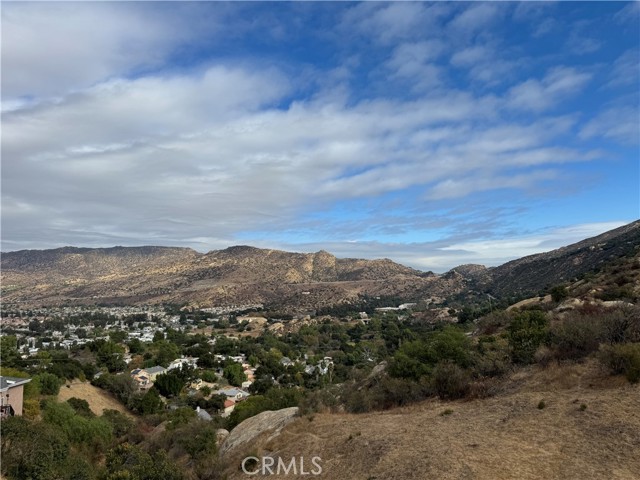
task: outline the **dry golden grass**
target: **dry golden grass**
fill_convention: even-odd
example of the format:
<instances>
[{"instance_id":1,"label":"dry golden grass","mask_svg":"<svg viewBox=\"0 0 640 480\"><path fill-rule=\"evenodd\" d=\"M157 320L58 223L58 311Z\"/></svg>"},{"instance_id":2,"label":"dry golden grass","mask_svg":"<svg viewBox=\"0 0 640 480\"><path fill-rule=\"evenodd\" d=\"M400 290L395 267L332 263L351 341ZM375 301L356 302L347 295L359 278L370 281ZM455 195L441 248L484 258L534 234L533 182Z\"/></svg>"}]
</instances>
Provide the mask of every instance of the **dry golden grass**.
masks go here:
<instances>
[{"instance_id":1,"label":"dry golden grass","mask_svg":"<svg viewBox=\"0 0 640 480\"><path fill-rule=\"evenodd\" d=\"M82 399L87 401L93 413L100 416L105 409L111 409L116 410L130 417L134 417L119 401L108 393L94 386L87 382L83 382L75 381L76 382L66 384L61 387L58 396L58 401L62 402L74 397Z\"/></svg>"},{"instance_id":2,"label":"dry golden grass","mask_svg":"<svg viewBox=\"0 0 640 480\"><path fill-rule=\"evenodd\" d=\"M640 479L640 385L629 385L624 379L606 376L593 361L586 364L563 367L553 366L545 370L534 368L522 370L508 379L502 392L492 398L468 401L446 402L431 400L405 408L359 415L345 414L315 414L312 419L304 416L284 429L282 433L269 441L264 438L231 458L227 472L230 479L249 478L240 469L241 459L247 454L279 456L288 463L290 458L304 456L308 465L314 455L322 457L323 474L319 476L306 475L298 478L391 480L396 479L563 479ZM270 478L297 478L290 474ZM542 399L546 405L543 409L537 408ZM445 409L454 411L444 415Z\"/></svg>"}]
</instances>

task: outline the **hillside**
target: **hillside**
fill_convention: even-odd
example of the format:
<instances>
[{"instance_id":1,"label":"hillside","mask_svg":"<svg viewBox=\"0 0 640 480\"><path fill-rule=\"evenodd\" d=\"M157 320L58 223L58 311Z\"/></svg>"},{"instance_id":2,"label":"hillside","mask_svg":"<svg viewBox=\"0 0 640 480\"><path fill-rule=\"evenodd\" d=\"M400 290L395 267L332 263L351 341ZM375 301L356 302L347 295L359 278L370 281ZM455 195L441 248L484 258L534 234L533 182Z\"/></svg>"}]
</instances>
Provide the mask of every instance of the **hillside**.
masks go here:
<instances>
[{"instance_id":1,"label":"hillside","mask_svg":"<svg viewBox=\"0 0 640 480\"><path fill-rule=\"evenodd\" d=\"M64 248L40 251L31 250L3 253L2 258L2 285L4 301L35 305L80 304L127 304L173 302L179 303L188 302L206 306L229 304L269 303L294 304L304 307L315 308L357 298L361 294L414 296L435 279L434 275L418 271L387 260L338 259L325 251L309 254L237 246L202 254L190 249L158 247L117 247L104 249Z\"/></svg>"},{"instance_id":2,"label":"hillside","mask_svg":"<svg viewBox=\"0 0 640 480\"><path fill-rule=\"evenodd\" d=\"M570 281L586 273L598 270L614 259L625 256L632 256L640 253L640 220L597 236L559 249L548 252L525 257L504 264L491 270L491 281L486 287L489 292L497 296L512 295L520 295L536 293L548 287Z\"/></svg>"},{"instance_id":3,"label":"hillside","mask_svg":"<svg viewBox=\"0 0 640 480\"><path fill-rule=\"evenodd\" d=\"M413 301L434 296L474 298L487 292L499 298L534 295L550 287L594 271L620 257L638 255L640 244L640 222L636 222L595 237L549 252L526 257L489 269L481 265L461 265L442 275L419 271L388 260L340 259L327 252L296 253L242 246L237 246L204 254L185 248L157 247L120 247L97 249L67 247L53 250L28 250L3 253L1 261L3 302L27 305L94 304L189 303L201 306L232 305L263 303L295 308L312 309L353 301L363 295L393 297Z\"/></svg>"},{"instance_id":4,"label":"hillside","mask_svg":"<svg viewBox=\"0 0 640 480\"><path fill-rule=\"evenodd\" d=\"M290 458L303 456L309 464L313 456L321 456L322 474L313 478L388 479L531 479L636 479L640 468L640 385L629 385L624 379L607 376L593 361L588 363L543 369L532 367L511 375L500 392L492 398L451 402L432 400L393 410L363 414L317 414L301 417L283 429L279 435L265 434L258 440L225 456L228 479L239 479L247 477L238 467L245 455L280 457L288 463ZM272 478L306 478L289 474L268 476ZM544 409L537 408L542 399L546 405Z\"/></svg>"}]
</instances>

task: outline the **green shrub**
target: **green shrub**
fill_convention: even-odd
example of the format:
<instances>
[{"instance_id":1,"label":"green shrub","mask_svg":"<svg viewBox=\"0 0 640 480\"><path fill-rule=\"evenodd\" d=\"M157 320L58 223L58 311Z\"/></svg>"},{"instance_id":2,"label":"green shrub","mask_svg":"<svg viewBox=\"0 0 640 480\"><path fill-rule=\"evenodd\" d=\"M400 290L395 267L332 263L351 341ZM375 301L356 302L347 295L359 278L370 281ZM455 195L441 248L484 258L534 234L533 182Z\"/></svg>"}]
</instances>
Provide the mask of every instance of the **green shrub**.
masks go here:
<instances>
[{"instance_id":1,"label":"green shrub","mask_svg":"<svg viewBox=\"0 0 640 480\"><path fill-rule=\"evenodd\" d=\"M211 383L214 383L218 381L218 378L215 372L211 370L204 370L200 375L200 377L203 381Z\"/></svg>"},{"instance_id":2,"label":"green shrub","mask_svg":"<svg viewBox=\"0 0 640 480\"><path fill-rule=\"evenodd\" d=\"M587 316L574 313L567 318L559 322L551 328L550 335L550 343L554 348L555 357L561 360L577 360L585 357L593 352L597 351L600 344L605 338L605 330L604 323L600 317L596 316Z\"/></svg>"},{"instance_id":3,"label":"green shrub","mask_svg":"<svg viewBox=\"0 0 640 480\"><path fill-rule=\"evenodd\" d=\"M563 285L559 285L554 287L550 290L550 293L553 301L558 303L567 298L568 298L569 294L567 288Z\"/></svg>"},{"instance_id":4,"label":"green shrub","mask_svg":"<svg viewBox=\"0 0 640 480\"><path fill-rule=\"evenodd\" d=\"M84 416L90 418L96 416L91 410L87 401L83 399L80 399L76 397L73 397L67 400L67 402L75 411L79 415Z\"/></svg>"},{"instance_id":5,"label":"green shrub","mask_svg":"<svg viewBox=\"0 0 640 480\"><path fill-rule=\"evenodd\" d=\"M528 310L520 313L514 318L508 328L508 339L511 350L513 362L526 364L531 363L534 359L534 355L539 346L547 339L549 322L544 312L536 310Z\"/></svg>"},{"instance_id":6,"label":"green shrub","mask_svg":"<svg viewBox=\"0 0 640 480\"><path fill-rule=\"evenodd\" d=\"M496 312L493 312L479 319L477 324L479 332L484 335L491 335L510 324L512 320L512 316L509 312L503 311Z\"/></svg>"},{"instance_id":7,"label":"green shrub","mask_svg":"<svg viewBox=\"0 0 640 480\"><path fill-rule=\"evenodd\" d=\"M40 386L40 390L43 395L50 395L54 396L58 394L61 386L63 382L58 376L46 372L38 375L36 377L38 380Z\"/></svg>"},{"instance_id":8,"label":"green shrub","mask_svg":"<svg viewBox=\"0 0 640 480\"><path fill-rule=\"evenodd\" d=\"M541 410L545 408L546 406L546 402L544 400L540 400L537 406L537 408Z\"/></svg>"},{"instance_id":9,"label":"green shrub","mask_svg":"<svg viewBox=\"0 0 640 480\"><path fill-rule=\"evenodd\" d=\"M625 343L627 344L603 345L600 350L599 355L599 360L608 367L615 373L620 374L624 374L627 379L633 383L640 381L640 343Z\"/></svg>"},{"instance_id":10,"label":"green shrub","mask_svg":"<svg viewBox=\"0 0 640 480\"><path fill-rule=\"evenodd\" d=\"M128 433L132 428L134 424L127 416L120 412L116 410L110 409L105 409L102 414L102 417L108 421L111 425L113 434L116 437L120 437Z\"/></svg>"},{"instance_id":11,"label":"green shrub","mask_svg":"<svg viewBox=\"0 0 640 480\"><path fill-rule=\"evenodd\" d=\"M425 340L418 340L404 343L395 354L389 368L390 376L419 380L422 376L430 374L437 363L441 361L449 361L463 367L470 366L472 359L471 350L471 342L464 332L458 328L449 326L435 333Z\"/></svg>"},{"instance_id":12,"label":"green shrub","mask_svg":"<svg viewBox=\"0 0 640 480\"><path fill-rule=\"evenodd\" d=\"M473 370L475 374L481 377L487 377L499 376L507 372L512 367L509 344L506 339L500 337L491 336L487 337L481 337L478 344L478 349L473 362L474 365Z\"/></svg>"}]
</instances>

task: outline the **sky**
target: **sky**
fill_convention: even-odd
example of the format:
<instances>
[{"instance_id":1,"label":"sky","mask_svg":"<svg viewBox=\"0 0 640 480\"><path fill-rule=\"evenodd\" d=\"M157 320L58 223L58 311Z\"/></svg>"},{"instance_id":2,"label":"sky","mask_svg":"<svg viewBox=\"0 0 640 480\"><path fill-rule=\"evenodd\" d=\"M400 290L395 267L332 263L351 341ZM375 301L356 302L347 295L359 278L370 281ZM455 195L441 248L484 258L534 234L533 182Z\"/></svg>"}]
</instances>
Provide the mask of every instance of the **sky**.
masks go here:
<instances>
[{"instance_id":1,"label":"sky","mask_svg":"<svg viewBox=\"0 0 640 480\"><path fill-rule=\"evenodd\" d=\"M240 244L302 252L326 250L339 257L386 258L423 270L442 272L462 263L498 265L515 258L557 248L626 224L640 218L640 128L639 103L640 3L616 2L366 2L234 3L213 2L2 2L2 151L1 174L2 251L79 246L93 247L157 245L190 247L202 252Z\"/></svg>"}]
</instances>

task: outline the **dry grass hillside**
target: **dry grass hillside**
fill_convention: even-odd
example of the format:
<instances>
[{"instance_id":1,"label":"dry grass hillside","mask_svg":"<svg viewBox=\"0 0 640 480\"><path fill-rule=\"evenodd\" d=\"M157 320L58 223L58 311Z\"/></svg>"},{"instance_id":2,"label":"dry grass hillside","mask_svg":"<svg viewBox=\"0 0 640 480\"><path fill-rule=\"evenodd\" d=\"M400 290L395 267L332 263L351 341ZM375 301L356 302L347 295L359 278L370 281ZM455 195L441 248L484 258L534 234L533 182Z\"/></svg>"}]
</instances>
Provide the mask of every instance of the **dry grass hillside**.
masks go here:
<instances>
[{"instance_id":1,"label":"dry grass hillside","mask_svg":"<svg viewBox=\"0 0 640 480\"><path fill-rule=\"evenodd\" d=\"M321 457L323 470L321 476L270 475L269 478L311 478L369 480L432 479L520 479L640 479L640 385L629 384L623 377L610 377L594 360L585 363L565 366L529 367L511 375L496 396L484 399L450 402L430 400L404 408L365 414L318 414L300 417L270 440L265 433L258 441L227 459L227 474L229 479L249 478L240 469L241 459L247 455L280 457L288 463L290 458L304 456L308 466L313 456Z\"/></svg>"},{"instance_id":2,"label":"dry grass hillside","mask_svg":"<svg viewBox=\"0 0 640 480\"><path fill-rule=\"evenodd\" d=\"M110 394L99 388L94 386L87 382L73 381L75 382L68 382L60 388L57 398L60 402L66 401L74 397L87 401L92 412L97 415L101 415L104 410L110 409L118 411L132 418L133 416L130 411L120 402Z\"/></svg>"}]
</instances>

